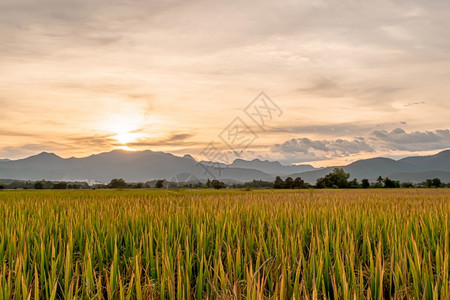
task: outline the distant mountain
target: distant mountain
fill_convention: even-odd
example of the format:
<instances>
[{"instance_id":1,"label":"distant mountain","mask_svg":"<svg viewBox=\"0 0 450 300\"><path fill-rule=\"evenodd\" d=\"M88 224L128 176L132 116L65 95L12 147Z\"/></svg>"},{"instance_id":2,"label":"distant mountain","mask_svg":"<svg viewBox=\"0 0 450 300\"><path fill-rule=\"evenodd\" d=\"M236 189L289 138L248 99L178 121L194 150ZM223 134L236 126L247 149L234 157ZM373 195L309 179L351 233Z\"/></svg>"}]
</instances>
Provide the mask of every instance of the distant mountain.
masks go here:
<instances>
[{"instance_id":1,"label":"distant mountain","mask_svg":"<svg viewBox=\"0 0 450 300\"><path fill-rule=\"evenodd\" d=\"M226 166L218 168L213 166L205 166L195 161L191 155L180 157L171 154L162 152L144 151L129 152L120 150L115 150L110 152L102 153L83 158L72 158L64 159L52 153L43 152L37 155L23 159L0 162L0 178L31 180L38 180L42 179L71 181L76 180L91 180L107 182L115 178L122 178L127 181L136 182L162 178L169 180L176 180L178 174L191 174L193 178L206 179L205 178L227 180L250 181L254 179L272 180L272 176L258 170L230 167Z\"/></svg>"},{"instance_id":2,"label":"distant mountain","mask_svg":"<svg viewBox=\"0 0 450 300\"><path fill-rule=\"evenodd\" d=\"M189 154L187 154L183 156L183 158L192 159L190 160L196 161L194 157L193 157Z\"/></svg>"},{"instance_id":3,"label":"distant mountain","mask_svg":"<svg viewBox=\"0 0 450 300\"><path fill-rule=\"evenodd\" d=\"M422 182L428 179L439 178L442 182L449 183L450 181L450 172L442 171L426 171L424 172L404 172L394 173L389 176L391 179L398 180L402 182L412 182L417 183Z\"/></svg>"},{"instance_id":4,"label":"distant mountain","mask_svg":"<svg viewBox=\"0 0 450 300\"><path fill-rule=\"evenodd\" d=\"M445 150L434 155L426 156L421 156L407 157L399 160L399 162L408 164L414 166L417 171L418 169L425 170L437 170L450 171L450 150Z\"/></svg>"},{"instance_id":5,"label":"distant mountain","mask_svg":"<svg viewBox=\"0 0 450 300\"><path fill-rule=\"evenodd\" d=\"M446 172L450 172L450 150L446 150L437 154L429 156L421 156L409 157L397 160L386 158L376 158L361 160L357 161L345 166L337 166L351 174L351 178L357 178L360 180L364 178L374 181L380 176L395 179L400 178L404 181L419 182L423 181L423 175L428 177L424 179L438 177ZM336 167L328 167L323 169L307 172L292 174L289 176L294 177L301 176L306 182L313 183L320 177L322 177L331 172Z\"/></svg>"},{"instance_id":6,"label":"distant mountain","mask_svg":"<svg viewBox=\"0 0 450 300\"><path fill-rule=\"evenodd\" d=\"M263 161L256 159L249 161L241 159L237 159L229 166L240 168L253 169L261 171L269 174L280 175L286 175L294 173L300 173L315 170L315 168L310 165L295 165L283 166L280 162L276 161L266 161L268 160Z\"/></svg>"},{"instance_id":7,"label":"distant mountain","mask_svg":"<svg viewBox=\"0 0 450 300\"><path fill-rule=\"evenodd\" d=\"M228 165L214 162L198 162L189 154L181 157L165 152L142 151L130 152L119 150L115 150L82 158L62 158L52 153L44 152L24 159L14 160L0 160L0 179L36 180L95 181L107 182L115 178L121 178L130 182L145 182L157 179L165 179L173 182L180 181L202 181L215 178L228 182L260 180L271 181L277 176L288 177L302 177L306 182L313 183L320 177L324 176L332 171L334 167L315 169L309 165L295 165L285 166L276 161L263 161L256 159L250 161L239 159ZM357 161L345 166L340 166L354 178L362 179L367 178L374 182L379 175L403 181L420 182L428 178L439 177L443 182L450 181L450 149L434 155L410 157L398 160L386 158L374 158Z\"/></svg>"}]
</instances>

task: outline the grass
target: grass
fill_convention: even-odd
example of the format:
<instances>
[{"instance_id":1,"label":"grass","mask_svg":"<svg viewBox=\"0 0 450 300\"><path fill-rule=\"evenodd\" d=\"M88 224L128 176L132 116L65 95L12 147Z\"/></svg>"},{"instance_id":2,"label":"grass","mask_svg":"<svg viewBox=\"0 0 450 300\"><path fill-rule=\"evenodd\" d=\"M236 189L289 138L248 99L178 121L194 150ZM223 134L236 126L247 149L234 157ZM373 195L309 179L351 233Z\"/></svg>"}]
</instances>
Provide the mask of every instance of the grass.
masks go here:
<instances>
[{"instance_id":1,"label":"grass","mask_svg":"<svg viewBox=\"0 0 450 300\"><path fill-rule=\"evenodd\" d=\"M443 189L397 190L337 190L261 191L167 190L159 191L137 190L113 191L0 191L0 299L206 299L259 299L264 298L287 299L364 299L403 298L422 299L449 299L450 237L450 190Z\"/></svg>"}]
</instances>

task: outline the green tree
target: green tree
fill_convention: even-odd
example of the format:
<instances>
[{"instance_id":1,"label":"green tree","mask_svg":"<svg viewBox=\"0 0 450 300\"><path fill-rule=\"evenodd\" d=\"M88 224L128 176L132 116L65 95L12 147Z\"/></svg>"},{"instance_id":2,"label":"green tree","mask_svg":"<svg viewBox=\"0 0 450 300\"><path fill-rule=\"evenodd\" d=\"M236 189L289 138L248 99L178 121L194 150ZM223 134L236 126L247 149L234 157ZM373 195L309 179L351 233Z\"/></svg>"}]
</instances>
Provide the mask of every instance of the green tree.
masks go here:
<instances>
[{"instance_id":1,"label":"green tree","mask_svg":"<svg viewBox=\"0 0 450 300\"><path fill-rule=\"evenodd\" d=\"M307 186L304 181L301 177L296 177L294 180L293 184L293 188L298 188L302 189L307 187Z\"/></svg>"},{"instance_id":2,"label":"green tree","mask_svg":"<svg viewBox=\"0 0 450 300\"><path fill-rule=\"evenodd\" d=\"M327 188L327 184L326 179L325 177L321 177L317 179L316 184L316 188Z\"/></svg>"},{"instance_id":3,"label":"green tree","mask_svg":"<svg viewBox=\"0 0 450 300\"><path fill-rule=\"evenodd\" d=\"M349 181L347 187L352 188L356 188L360 187L360 186L357 179L355 177L353 180Z\"/></svg>"},{"instance_id":4,"label":"green tree","mask_svg":"<svg viewBox=\"0 0 450 300\"><path fill-rule=\"evenodd\" d=\"M349 183L348 184L348 179L350 176L350 174L345 172L342 168L335 168L333 172L331 174L331 178L335 185L336 185L340 188L343 188L348 187Z\"/></svg>"},{"instance_id":5,"label":"green tree","mask_svg":"<svg viewBox=\"0 0 450 300\"><path fill-rule=\"evenodd\" d=\"M284 186L284 182L281 178L280 176L277 176L273 184L273 188L278 189L282 189Z\"/></svg>"},{"instance_id":6,"label":"green tree","mask_svg":"<svg viewBox=\"0 0 450 300\"><path fill-rule=\"evenodd\" d=\"M438 178L434 178L432 181L432 186L438 188L441 186L441 180Z\"/></svg>"},{"instance_id":7,"label":"green tree","mask_svg":"<svg viewBox=\"0 0 450 300\"><path fill-rule=\"evenodd\" d=\"M330 188L334 187L339 188L346 188L350 186L350 184L348 181L349 176L350 178L350 174L345 172L342 168L335 168L333 171L324 177L323 178L319 178L316 183L316 187L321 188Z\"/></svg>"},{"instance_id":8,"label":"green tree","mask_svg":"<svg viewBox=\"0 0 450 300\"><path fill-rule=\"evenodd\" d=\"M66 182L58 182L53 185L53 189L67 189L68 185Z\"/></svg>"},{"instance_id":9,"label":"green tree","mask_svg":"<svg viewBox=\"0 0 450 300\"><path fill-rule=\"evenodd\" d=\"M403 188L413 188L414 186L415 185L411 182L402 182L400 186Z\"/></svg>"},{"instance_id":10,"label":"green tree","mask_svg":"<svg viewBox=\"0 0 450 300\"><path fill-rule=\"evenodd\" d=\"M34 189L43 189L44 187L44 182L42 181L37 181L34 185Z\"/></svg>"},{"instance_id":11,"label":"green tree","mask_svg":"<svg viewBox=\"0 0 450 300\"><path fill-rule=\"evenodd\" d=\"M211 184L214 189L220 189L225 188L225 184L222 182L217 180L213 180L211 183Z\"/></svg>"},{"instance_id":12,"label":"green tree","mask_svg":"<svg viewBox=\"0 0 450 300\"><path fill-rule=\"evenodd\" d=\"M108 186L110 188L125 188L127 187L127 183L122 179L112 179Z\"/></svg>"},{"instance_id":13,"label":"green tree","mask_svg":"<svg viewBox=\"0 0 450 300\"><path fill-rule=\"evenodd\" d=\"M139 182L135 184L134 183L133 188L140 189L144 187L144 183L140 182Z\"/></svg>"},{"instance_id":14,"label":"green tree","mask_svg":"<svg viewBox=\"0 0 450 300\"><path fill-rule=\"evenodd\" d=\"M203 183L199 181L200 182L198 182L193 186L196 188L203 188L204 187Z\"/></svg>"},{"instance_id":15,"label":"green tree","mask_svg":"<svg viewBox=\"0 0 450 300\"><path fill-rule=\"evenodd\" d=\"M287 177L284 182L284 187L287 189L292 189L293 187L294 182L292 178L293 177Z\"/></svg>"},{"instance_id":16,"label":"green tree","mask_svg":"<svg viewBox=\"0 0 450 300\"><path fill-rule=\"evenodd\" d=\"M381 174L377 179L375 185L376 188L380 188L383 187L383 177L382 179Z\"/></svg>"},{"instance_id":17,"label":"green tree","mask_svg":"<svg viewBox=\"0 0 450 300\"><path fill-rule=\"evenodd\" d=\"M2 190L6 187L4 185L0 184L0 190Z\"/></svg>"},{"instance_id":18,"label":"green tree","mask_svg":"<svg viewBox=\"0 0 450 300\"><path fill-rule=\"evenodd\" d=\"M368 179L362 179L361 184L362 182L362 188L365 189L369 188L370 187L370 183Z\"/></svg>"},{"instance_id":19,"label":"green tree","mask_svg":"<svg viewBox=\"0 0 450 300\"><path fill-rule=\"evenodd\" d=\"M384 187L387 188L398 188L400 187L400 183L399 181L395 181L390 179L387 177L383 180L384 184Z\"/></svg>"},{"instance_id":20,"label":"green tree","mask_svg":"<svg viewBox=\"0 0 450 300\"><path fill-rule=\"evenodd\" d=\"M159 189L164 187L164 180L157 180L156 185L155 183L155 188L158 188Z\"/></svg>"}]
</instances>

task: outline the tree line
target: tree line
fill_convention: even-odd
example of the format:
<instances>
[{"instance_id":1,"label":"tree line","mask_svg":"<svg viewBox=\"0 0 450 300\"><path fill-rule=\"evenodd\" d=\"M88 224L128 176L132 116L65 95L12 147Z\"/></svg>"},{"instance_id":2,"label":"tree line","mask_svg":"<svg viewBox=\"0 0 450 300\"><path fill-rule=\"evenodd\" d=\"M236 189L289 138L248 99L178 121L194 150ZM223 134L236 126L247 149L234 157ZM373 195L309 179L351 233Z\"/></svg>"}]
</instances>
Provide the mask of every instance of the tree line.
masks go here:
<instances>
[{"instance_id":1,"label":"tree line","mask_svg":"<svg viewBox=\"0 0 450 300\"><path fill-rule=\"evenodd\" d=\"M25 181L15 180L8 183L0 183L0 190L5 189L91 189L92 187L86 182L76 182L54 181L41 180L37 181Z\"/></svg>"},{"instance_id":2,"label":"tree line","mask_svg":"<svg viewBox=\"0 0 450 300\"><path fill-rule=\"evenodd\" d=\"M284 181L278 175L273 183L273 188L277 189L284 188L335 188L361 188L365 189L370 188L429 188L450 187L450 183L446 184L442 183L439 178L429 179L421 183L415 184L411 182L402 182L385 177L385 178L379 176L376 181L371 183L368 179L362 179L360 183L356 178L349 180L351 174L346 172L341 168L335 168L332 172L323 177L318 178L315 185L311 185L305 182L299 177L293 180L291 177L287 177Z\"/></svg>"},{"instance_id":3,"label":"tree line","mask_svg":"<svg viewBox=\"0 0 450 300\"><path fill-rule=\"evenodd\" d=\"M265 188L284 189L337 188L361 188L365 189L370 188L439 188L450 187L450 183L445 184L438 178L428 179L420 183L402 182L388 178L379 176L375 182L371 182L367 179L362 179L360 183L356 178L350 180L350 173L345 172L342 168L335 168L332 172L316 180L316 184L312 185L306 182L300 177L293 178L289 177L283 179L278 175L273 182L260 180L254 180L250 182L225 184L225 183L216 179L212 180L208 179L203 184L201 181L195 182L171 182L164 179L155 180L147 182L129 183L122 179L113 179L107 184L96 184L90 185L86 182L81 182L49 181L44 180L36 181L14 181L0 184L0 190L5 189L123 189L132 188L136 189L145 188L211 188L215 189L232 188L261 189Z\"/></svg>"}]
</instances>

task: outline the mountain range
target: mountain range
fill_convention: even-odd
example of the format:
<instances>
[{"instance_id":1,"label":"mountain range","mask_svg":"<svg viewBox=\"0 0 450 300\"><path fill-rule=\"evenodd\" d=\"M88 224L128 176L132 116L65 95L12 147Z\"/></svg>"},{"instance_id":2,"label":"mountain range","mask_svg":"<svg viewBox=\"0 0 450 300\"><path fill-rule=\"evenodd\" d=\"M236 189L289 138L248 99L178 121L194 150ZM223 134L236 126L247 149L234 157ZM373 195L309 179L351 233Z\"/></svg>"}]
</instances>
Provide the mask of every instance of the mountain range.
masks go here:
<instances>
[{"instance_id":1,"label":"mountain range","mask_svg":"<svg viewBox=\"0 0 450 300\"><path fill-rule=\"evenodd\" d=\"M242 182L256 180L273 181L276 176L287 177L302 177L306 182L313 183L319 178L329 173L336 167L340 167L351 174L351 178L367 178L371 181L375 181L378 176L387 177L396 180L415 182L420 182L430 178L438 177L444 182L450 182L450 150L445 150L434 155L409 157L398 160L381 157L356 161L346 166L327 167L318 169L308 165L284 165L276 161L249 160L237 159L228 165L214 162L197 162L190 154L182 157L163 152L143 151L129 152L121 150L114 151L97 154L82 158L62 158L53 153L44 152L27 158L15 160L0 159L0 179L33 180L38 180L42 179L60 181L90 181L107 182L115 178L121 178L130 182L143 182L156 179L166 179L170 181L201 181L214 178L230 182Z\"/></svg>"}]
</instances>

